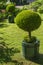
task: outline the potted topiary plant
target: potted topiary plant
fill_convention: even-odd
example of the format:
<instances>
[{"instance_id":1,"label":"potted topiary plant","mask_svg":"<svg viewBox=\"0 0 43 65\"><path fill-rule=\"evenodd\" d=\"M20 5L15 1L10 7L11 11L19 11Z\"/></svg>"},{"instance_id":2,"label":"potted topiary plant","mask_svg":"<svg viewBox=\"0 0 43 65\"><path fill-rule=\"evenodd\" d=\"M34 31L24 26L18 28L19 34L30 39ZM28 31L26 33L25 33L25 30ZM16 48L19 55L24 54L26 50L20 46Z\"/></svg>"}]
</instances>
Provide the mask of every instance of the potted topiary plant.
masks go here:
<instances>
[{"instance_id":1,"label":"potted topiary plant","mask_svg":"<svg viewBox=\"0 0 43 65\"><path fill-rule=\"evenodd\" d=\"M20 28L28 32L29 35L25 38L24 39L22 43L22 48L23 46L22 50L23 48L23 54L25 58L30 58L37 57L39 52L39 40L37 40L37 38L31 35L31 31L33 31L37 29L37 27L38 29L41 23L41 19L39 15L35 12L29 10L25 10L23 11L16 16L15 21L15 22L19 27Z\"/></svg>"},{"instance_id":2,"label":"potted topiary plant","mask_svg":"<svg viewBox=\"0 0 43 65\"><path fill-rule=\"evenodd\" d=\"M8 17L9 23L14 23L14 16L15 8L15 4L11 4L13 3L9 4L8 4L6 8L6 10L8 13Z\"/></svg>"}]
</instances>

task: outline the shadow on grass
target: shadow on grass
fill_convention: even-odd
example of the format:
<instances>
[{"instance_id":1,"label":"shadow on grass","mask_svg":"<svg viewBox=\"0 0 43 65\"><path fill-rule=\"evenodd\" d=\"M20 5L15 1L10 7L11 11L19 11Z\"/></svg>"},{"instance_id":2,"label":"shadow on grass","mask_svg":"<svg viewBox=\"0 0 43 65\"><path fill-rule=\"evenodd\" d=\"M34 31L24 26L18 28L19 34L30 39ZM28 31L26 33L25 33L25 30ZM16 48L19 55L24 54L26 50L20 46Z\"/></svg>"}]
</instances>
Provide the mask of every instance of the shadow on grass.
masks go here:
<instances>
[{"instance_id":1,"label":"shadow on grass","mask_svg":"<svg viewBox=\"0 0 43 65\"><path fill-rule=\"evenodd\" d=\"M23 62L20 62L16 60L13 60L12 63L14 63L16 65L24 65Z\"/></svg>"},{"instance_id":2,"label":"shadow on grass","mask_svg":"<svg viewBox=\"0 0 43 65\"><path fill-rule=\"evenodd\" d=\"M37 57L30 59L27 58L26 60L29 60L38 64L43 65L43 54L39 54L38 57Z\"/></svg>"},{"instance_id":3,"label":"shadow on grass","mask_svg":"<svg viewBox=\"0 0 43 65\"><path fill-rule=\"evenodd\" d=\"M0 28L4 28L10 26L8 24L0 23Z\"/></svg>"},{"instance_id":4,"label":"shadow on grass","mask_svg":"<svg viewBox=\"0 0 43 65\"><path fill-rule=\"evenodd\" d=\"M39 58L35 60L32 60L35 62L41 65L43 65L43 54L39 54Z\"/></svg>"}]
</instances>

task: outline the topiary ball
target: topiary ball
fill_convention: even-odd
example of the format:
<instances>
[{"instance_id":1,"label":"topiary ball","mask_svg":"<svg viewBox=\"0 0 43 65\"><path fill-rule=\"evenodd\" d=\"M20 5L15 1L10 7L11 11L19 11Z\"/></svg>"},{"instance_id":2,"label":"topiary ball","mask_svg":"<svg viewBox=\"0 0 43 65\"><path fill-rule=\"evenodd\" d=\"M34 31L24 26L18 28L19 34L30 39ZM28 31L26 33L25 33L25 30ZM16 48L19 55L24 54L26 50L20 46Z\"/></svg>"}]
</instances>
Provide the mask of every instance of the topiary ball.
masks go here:
<instances>
[{"instance_id":1,"label":"topiary ball","mask_svg":"<svg viewBox=\"0 0 43 65\"><path fill-rule=\"evenodd\" d=\"M16 16L15 21L15 23L22 29L29 32L30 31L32 31L36 29L40 26L41 22L41 19L39 15L35 12L29 10L25 10L21 12Z\"/></svg>"},{"instance_id":2,"label":"topiary ball","mask_svg":"<svg viewBox=\"0 0 43 65\"><path fill-rule=\"evenodd\" d=\"M7 13L8 12L12 12L10 13L14 12L15 8L15 5L13 4L8 4L6 8Z\"/></svg>"}]
</instances>

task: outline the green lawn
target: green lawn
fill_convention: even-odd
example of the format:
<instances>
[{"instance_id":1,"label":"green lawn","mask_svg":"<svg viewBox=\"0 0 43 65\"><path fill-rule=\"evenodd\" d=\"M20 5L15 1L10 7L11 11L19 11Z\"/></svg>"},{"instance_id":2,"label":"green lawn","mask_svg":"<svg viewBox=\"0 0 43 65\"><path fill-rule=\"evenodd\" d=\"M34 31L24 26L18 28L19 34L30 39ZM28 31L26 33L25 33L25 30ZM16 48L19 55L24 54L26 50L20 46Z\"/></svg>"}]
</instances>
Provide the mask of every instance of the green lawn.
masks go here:
<instances>
[{"instance_id":1,"label":"green lawn","mask_svg":"<svg viewBox=\"0 0 43 65\"><path fill-rule=\"evenodd\" d=\"M41 25L38 30L33 31L32 34L33 35L37 37L40 41L40 46L39 50L40 48L39 53L39 59L38 59L35 61L25 60L27 59L23 58L22 54L21 50L22 52L22 47L21 44L22 46L22 41L25 35L27 35L27 32L24 31L18 28L16 24L7 24L9 23L5 24L8 26L3 27L5 26L1 27L0 28L0 65L43 65L43 20L41 24Z\"/></svg>"}]
</instances>

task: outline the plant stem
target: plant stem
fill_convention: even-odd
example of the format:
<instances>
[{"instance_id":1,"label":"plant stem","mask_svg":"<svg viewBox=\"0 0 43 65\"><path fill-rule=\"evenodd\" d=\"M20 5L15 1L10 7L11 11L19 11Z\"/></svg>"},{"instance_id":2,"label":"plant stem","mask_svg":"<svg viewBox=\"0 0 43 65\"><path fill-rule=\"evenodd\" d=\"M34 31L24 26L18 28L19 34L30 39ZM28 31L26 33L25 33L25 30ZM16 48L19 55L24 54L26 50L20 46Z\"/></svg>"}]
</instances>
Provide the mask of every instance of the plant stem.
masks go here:
<instances>
[{"instance_id":1,"label":"plant stem","mask_svg":"<svg viewBox=\"0 0 43 65\"><path fill-rule=\"evenodd\" d=\"M29 37L31 40L31 32L29 32Z\"/></svg>"}]
</instances>

